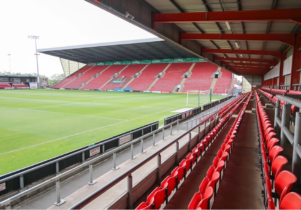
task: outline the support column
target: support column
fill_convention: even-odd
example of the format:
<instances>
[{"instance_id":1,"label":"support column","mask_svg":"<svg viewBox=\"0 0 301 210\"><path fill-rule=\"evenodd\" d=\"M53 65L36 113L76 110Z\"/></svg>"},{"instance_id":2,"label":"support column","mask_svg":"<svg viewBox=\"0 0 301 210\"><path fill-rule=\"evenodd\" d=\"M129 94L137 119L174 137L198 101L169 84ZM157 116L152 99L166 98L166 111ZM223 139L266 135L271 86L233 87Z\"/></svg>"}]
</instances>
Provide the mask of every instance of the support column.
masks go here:
<instances>
[{"instance_id":1,"label":"support column","mask_svg":"<svg viewBox=\"0 0 301 210\"><path fill-rule=\"evenodd\" d=\"M290 88L288 89L293 90L293 84L299 84L300 82L300 72L298 71L301 67L301 51L299 50L301 47L301 41L300 34L295 34L295 43L293 51L292 66L291 72L290 87Z\"/></svg>"},{"instance_id":2,"label":"support column","mask_svg":"<svg viewBox=\"0 0 301 210\"><path fill-rule=\"evenodd\" d=\"M297 112L296 115L295 124L294 141L293 149L292 166L292 172L296 175L297 179L297 182L300 183L301 165L301 160L298 154L297 149L298 147L301 143L300 137L301 133L301 113L299 112Z\"/></svg>"}]
</instances>

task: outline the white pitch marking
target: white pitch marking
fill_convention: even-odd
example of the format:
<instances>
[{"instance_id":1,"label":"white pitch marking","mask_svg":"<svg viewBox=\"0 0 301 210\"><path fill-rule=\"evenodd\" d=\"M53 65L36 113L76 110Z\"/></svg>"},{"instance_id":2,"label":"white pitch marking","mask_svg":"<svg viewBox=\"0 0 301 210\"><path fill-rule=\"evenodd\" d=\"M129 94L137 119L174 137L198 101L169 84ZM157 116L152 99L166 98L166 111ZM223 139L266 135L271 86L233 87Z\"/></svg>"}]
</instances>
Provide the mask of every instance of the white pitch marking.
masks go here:
<instances>
[{"instance_id":1,"label":"white pitch marking","mask_svg":"<svg viewBox=\"0 0 301 210\"><path fill-rule=\"evenodd\" d=\"M173 112L178 112L178 113L187 111L193 109L191 108L183 108L181 109L180 109L172 111Z\"/></svg>"},{"instance_id":2,"label":"white pitch marking","mask_svg":"<svg viewBox=\"0 0 301 210\"><path fill-rule=\"evenodd\" d=\"M3 155L11 153L16 152L30 148L42 145L53 142L64 139L75 136L83 134L94 131L99 130L104 128L109 127L120 124L130 121L136 120L139 119L153 115L159 114L163 112L166 112L174 109L169 109L171 110L167 110L160 112L148 115L146 115L141 117L128 120L121 122L116 123L109 125L97 128L82 132L78 133L63 137L52 140L37 144L26 147L20 149L14 150L8 152L2 153L0 153L0 156Z\"/></svg>"}]
</instances>

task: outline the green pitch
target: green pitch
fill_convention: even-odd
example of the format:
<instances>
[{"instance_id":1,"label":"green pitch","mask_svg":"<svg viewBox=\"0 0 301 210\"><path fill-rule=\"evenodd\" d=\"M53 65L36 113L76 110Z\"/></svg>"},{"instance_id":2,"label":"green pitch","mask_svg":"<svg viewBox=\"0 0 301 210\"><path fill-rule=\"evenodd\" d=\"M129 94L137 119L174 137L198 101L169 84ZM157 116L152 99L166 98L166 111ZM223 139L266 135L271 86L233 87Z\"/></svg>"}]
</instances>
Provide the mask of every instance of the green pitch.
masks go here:
<instances>
[{"instance_id":1,"label":"green pitch","mask_svg":"<svg viewBox=\"0 0 301 210\"><path fill-rule=\"evenodd\" d=\"M62 154L121 133L136 128L154 121L159 120L162 126L164 118L176 114L174 111L178 109L196 107L198 102L197 95L189 95L189 105L186 107L186 95L182 94L165 94L143 93L80 91L60 90L0 90L0 169L0 175L16 170ZM209 103L209 96L203 95L201 98L201 104ZM224 96L213 96L213 100L221 98Z\"/></svg>"}]
</instances>

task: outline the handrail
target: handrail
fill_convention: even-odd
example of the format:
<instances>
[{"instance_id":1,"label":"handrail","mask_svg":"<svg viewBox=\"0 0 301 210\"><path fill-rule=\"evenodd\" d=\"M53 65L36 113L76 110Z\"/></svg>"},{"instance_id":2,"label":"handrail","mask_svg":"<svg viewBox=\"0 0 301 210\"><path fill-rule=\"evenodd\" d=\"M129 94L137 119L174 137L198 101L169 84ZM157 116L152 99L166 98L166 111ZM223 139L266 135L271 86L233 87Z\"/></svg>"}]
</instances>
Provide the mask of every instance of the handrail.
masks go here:
<instances>
[{"instance_id":1,"label":"handrail","mask_svg":"<svg viewBox=\"0 0 301 210\"><path fill-rule=\"evenodd\" d=\"M300 108L301 108L301 101L293 98L281 95L276 95L277 98L287 102Z\"/></svg>"},{"instance_id":2,"label":"handrail","mask_svg":"<svg viewBox=\"0 0 301 210\"><path fill-rule=\"evenodd\" d=\"M108 183L96 191L77 203L68 209L76 209L84 203L95 196L97 196L101 194L105 191L119 182L123 179L129 176L133 172L148 162L153 158L155 157L175 143L177 142L187 135L188 135L194 130L198 127L202 126L204 122L201 123L195 126L188 131L183 134L172 141L160 149L156 152L151 155L130 169L125 172L117 178L114 180ZM214 115L213 113L212 117Z\"/></svg>"}]
</instances>

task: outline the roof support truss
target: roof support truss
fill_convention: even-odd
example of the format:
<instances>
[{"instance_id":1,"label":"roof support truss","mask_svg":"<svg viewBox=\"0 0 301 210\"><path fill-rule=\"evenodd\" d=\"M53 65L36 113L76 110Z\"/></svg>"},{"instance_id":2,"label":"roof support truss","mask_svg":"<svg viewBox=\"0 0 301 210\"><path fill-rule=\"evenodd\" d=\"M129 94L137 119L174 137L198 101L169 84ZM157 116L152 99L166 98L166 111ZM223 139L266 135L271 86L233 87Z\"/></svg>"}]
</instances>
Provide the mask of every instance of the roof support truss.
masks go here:
<instances>
[{"instance_id":1,"label":"roof support truss","mask_svg":"<svg viewBox=\"0 0 301 210\"><path fill-rule=\"evenodd\" d=\"M284 9L262 10L254 10L234 11L212 12L206 12L184 13L177 13L155 14L154 17L154 23L177 23L200 22L238 22L257 21L255 22L262 21L291 21L296 23L301 24L301 11L300 7L295 9Z\"/></svg>"},{"instance_id":2,"label":"roof support truss","mask_svg":"<svg viewBox=\"0 0 301 210\"><path fill-rule=\"evenodd\" d=\"M281 51L275 51L257 50L245 50L227 49L202 49L202 53L216 53L233 54L245 54L262 55L270 55L275 57L281 59Z\"/></svg>"}]
</instances>

